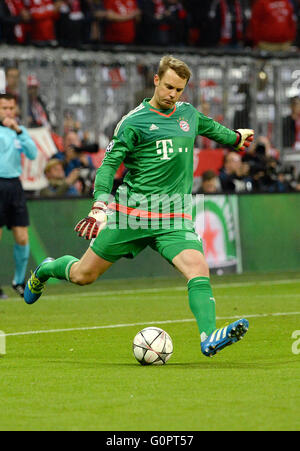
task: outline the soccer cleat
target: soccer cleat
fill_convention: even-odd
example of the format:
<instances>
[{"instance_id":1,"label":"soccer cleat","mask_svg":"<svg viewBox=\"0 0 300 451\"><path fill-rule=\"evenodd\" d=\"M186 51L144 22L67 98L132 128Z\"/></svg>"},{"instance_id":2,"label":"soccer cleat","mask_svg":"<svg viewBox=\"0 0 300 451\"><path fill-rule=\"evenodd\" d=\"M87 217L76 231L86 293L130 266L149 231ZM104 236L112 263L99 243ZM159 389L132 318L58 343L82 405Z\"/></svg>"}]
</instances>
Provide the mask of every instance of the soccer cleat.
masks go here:
<instances>
[{"instance_id":1,"label":"soccer cleat","mask_svg":"<svg viewBox=\"0 0 300 451\"><path fill-rule=\"evenodd\" d=\"M224 348L242 339L248 330L249 326L249 323L247 319L240 319L231 324L216 330L201 342L201 350L204 355L208 357L211 357Z\"/></svg>"},{"instance_id":2,"label":"soccer cleat","mask_svg":"<svg viewBox=\"0 0 300 451\"><path fill-rule=\"evenodd\" d=\"M24 297L25 283L21 284L17 284L13 282L12 283L12 287L23 299Z\"/></svg>"},{"instance_id":3,"label":"soccer cleat","mask_svg":"<svg viewBox=\"0 0 300 451\"><path fill-rule=\"evenodd\" d=\"M45 282L41 282L36 275L41 266L46 263L54 260L55 259L49 257L44 260L35 270L32 274L27 283L25 287L24 295L24 299L27 304L32 304L36 302L40 297L45 287Z\"/></svg>"}]
</instances>

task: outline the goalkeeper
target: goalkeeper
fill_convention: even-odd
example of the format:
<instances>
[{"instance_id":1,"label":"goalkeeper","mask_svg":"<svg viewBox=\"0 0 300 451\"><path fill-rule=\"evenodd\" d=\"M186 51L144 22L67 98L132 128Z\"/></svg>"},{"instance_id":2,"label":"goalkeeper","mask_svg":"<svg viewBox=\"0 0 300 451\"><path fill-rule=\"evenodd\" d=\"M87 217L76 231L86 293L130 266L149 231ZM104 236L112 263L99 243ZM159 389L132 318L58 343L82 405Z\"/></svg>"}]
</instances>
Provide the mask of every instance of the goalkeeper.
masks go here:
<instances>
[{"instance_id":1,"label":"goalkeeper","mask_svg":"<svg viewBox=\"0 0 300 451\"><path fill-rule=\"evenodd\" d=\"M154 93L152 99L146 99L135 109L122 119L116 128L113 138L106 151L106 155L96 175L93 206L89 215L78 223L75 229L79 236L91 241L90 247L80 260L72 256L67 255L55 260L48 258L38 266L27 283L24 298L29 305L35 303L42 294L46 281L51 277L66 280L79 285L91 284L122 257L133 258L149 245L184 275L188 282L189 305L196 319L201 339L201 349L204 355L211 356L220 350L242 338L248 329L248 320L242 319L220 329L216 329L216 315L215 302L211 287L208 266L204 256L202 244L195 232L191 214L193 171L193 148L197 135L205 136L223 145L230 146L237 151L247 148L253 139L254 131L246 129L233 131L205 116L188 103L179 101L191 76L191 71L184 62L166 55L161 59L157 73L154 77ZM128 170L124 182L118 190L114 202L109 201L115 173L123 161ZM172 200L164 211L161 204L162 198Z\"/></svg>"}]
</instances>

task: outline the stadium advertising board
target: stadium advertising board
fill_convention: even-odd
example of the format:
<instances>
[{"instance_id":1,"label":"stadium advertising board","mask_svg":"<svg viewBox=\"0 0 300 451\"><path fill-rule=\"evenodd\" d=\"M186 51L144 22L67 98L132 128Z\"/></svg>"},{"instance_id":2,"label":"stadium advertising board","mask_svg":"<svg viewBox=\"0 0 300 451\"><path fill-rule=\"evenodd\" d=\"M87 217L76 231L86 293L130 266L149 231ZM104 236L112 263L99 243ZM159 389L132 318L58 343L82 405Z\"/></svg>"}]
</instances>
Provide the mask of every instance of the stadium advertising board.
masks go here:
<instances>
[{"instance_id":1,"label":"stadium advertising board","mask_svg":"<svg viewBox=\"0 0 300 451\"><path fill-rule=\"evenodd\" d=\"M39 190L45 188L48 183L44 174L44 170L48 160L57 153L57 150L50 133L45 127L28 129L29 134L34 141L38 149L38 157L34 160L29 160L22 155L22 166L23 170L21 179L24 190L29 191Z\"/></svg>"},{"instance_id":2,"label":"stadium advertising board","mask_svg":"<svg viewBox=\"0 0 300 451\"><path fill-rule=\"evenodd\" d=\"M204 208L200 209L197 205L198 200L198 196L194 198L194 216L196 231L203 241L204 250L208 264L212 271L219 274L235 272L242 273L241 249L240 244L238 210L238 201L237 196L231 195L226 195L210 196L208 195L204 197Z\"/></svg>"}]
</instances>

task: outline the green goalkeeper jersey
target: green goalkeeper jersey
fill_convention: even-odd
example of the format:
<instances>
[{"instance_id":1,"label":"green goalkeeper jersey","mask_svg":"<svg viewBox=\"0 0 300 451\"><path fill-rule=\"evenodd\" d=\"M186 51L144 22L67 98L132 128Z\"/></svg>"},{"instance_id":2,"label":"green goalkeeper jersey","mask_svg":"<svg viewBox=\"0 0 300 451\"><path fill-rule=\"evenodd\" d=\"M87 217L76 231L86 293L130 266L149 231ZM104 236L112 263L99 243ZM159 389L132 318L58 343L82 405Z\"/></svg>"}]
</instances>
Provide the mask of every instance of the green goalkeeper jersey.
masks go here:
<instances>
[{"instance_id":1,"label":"green goalkeeper jersey","mask_svg":"<svg viewBox=\"0 0 300 451\"><path fill-rule=\"evenodd\" d=\"M106 150L106 155L96 175L94 193L95 200L107 201L112 189L115 173L123 161L128 171L123 182L116 195L116 205L122 204L122 193L126 190L127 197L135 196L148 200L142 207L149 211L155 211L155 207L150 202L150 197L161 196L172 196L183 197L187 195L191 195L193 182L193 153L195 140L198 135L205 136L223 145L234 146L237 140L236 133L202 114L195 109L191 104L184 102L177 102L173 108L168 110L160 110L150 106L149 99L145 99L139 106L124 117L117 126L112 140Z\"/></svg>"}]
</instances>

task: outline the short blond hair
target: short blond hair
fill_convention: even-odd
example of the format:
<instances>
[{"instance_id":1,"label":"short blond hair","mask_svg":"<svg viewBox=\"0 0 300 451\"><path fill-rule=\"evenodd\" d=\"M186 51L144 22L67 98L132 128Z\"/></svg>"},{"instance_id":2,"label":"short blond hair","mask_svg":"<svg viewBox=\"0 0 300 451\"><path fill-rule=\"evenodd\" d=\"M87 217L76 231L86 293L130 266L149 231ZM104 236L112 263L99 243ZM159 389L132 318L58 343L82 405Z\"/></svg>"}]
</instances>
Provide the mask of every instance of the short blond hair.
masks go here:
<instances>
[{"instance_id":1,"label":"short blond hair","mask_svg":"<svg viewBox=\"0 0 300 451\"><path fill-rule=\"evenodd\" d=\"M163 76L169 68L175 71L178 76L183 79L186 79L188 84L188 82L191 77L192 73L190 69L187 64L171 55L165 55L160 61L160 62L157 74L158 74L159 78L162 78Z\"/></svg>"}]
</instances>

